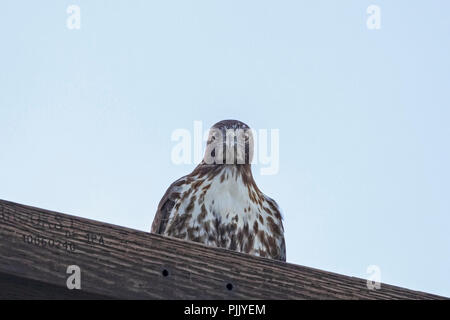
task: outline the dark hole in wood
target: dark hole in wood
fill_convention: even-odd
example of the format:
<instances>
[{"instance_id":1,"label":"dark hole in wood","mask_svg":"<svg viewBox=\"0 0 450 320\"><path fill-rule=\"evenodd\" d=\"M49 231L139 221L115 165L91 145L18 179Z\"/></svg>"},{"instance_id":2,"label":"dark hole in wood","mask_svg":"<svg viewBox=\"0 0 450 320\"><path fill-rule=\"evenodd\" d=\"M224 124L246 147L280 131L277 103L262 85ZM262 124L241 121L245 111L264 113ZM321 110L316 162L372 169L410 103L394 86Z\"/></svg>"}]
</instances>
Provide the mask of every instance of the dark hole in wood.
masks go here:
<instances>
[{"instance_id":1,"label":"dark hole in wood","mask_svg":"<svg viewBox=\"0 0 450 320\"><path fill-rule=\"evenodd\" d=\"M231 291L233 289L233 285L230 283L229 282L226 286L227 289Z\"/></svg>"},{"instance_id":2,"label":"dark hole in wood","mask_svg":"<svg viewBox=\"0 0 450 320\"><path fill-rule=\"evenodd\" d=\"M167 277L169 274L168 270L164 269L162 272L162 275L165 277Z\"/></svg>"}]
</instances>

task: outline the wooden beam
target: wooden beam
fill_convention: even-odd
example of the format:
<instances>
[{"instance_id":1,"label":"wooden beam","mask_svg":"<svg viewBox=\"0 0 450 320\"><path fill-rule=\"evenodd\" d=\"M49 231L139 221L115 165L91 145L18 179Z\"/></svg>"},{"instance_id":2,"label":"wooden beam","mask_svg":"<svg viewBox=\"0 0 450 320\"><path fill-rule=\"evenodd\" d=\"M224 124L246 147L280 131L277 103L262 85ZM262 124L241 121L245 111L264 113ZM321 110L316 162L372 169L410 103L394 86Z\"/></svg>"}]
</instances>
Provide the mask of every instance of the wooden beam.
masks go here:
<instances>
[{"instance_id":1,"label":"wooden beam","mask_svg":"<svg viewBox=\"0 0 450 320\"><path fill-rule=\"evenodd\" d=\"M126 228L60 213L0 200L0 285L2 289L2 297L9 296L28 298L38 298L40 293L43 298L55 298L49 291L57 292L56 297L71 298L165 299L439 299L443 297L383 284L379 290L368 290L365 280L341 275L320 270L248 255ZM81 290L70 290L66 288L67 268L72 264L81 268ZM30 292L30 288L41 288L35 291Z\"/></svg>"}]
</instances>

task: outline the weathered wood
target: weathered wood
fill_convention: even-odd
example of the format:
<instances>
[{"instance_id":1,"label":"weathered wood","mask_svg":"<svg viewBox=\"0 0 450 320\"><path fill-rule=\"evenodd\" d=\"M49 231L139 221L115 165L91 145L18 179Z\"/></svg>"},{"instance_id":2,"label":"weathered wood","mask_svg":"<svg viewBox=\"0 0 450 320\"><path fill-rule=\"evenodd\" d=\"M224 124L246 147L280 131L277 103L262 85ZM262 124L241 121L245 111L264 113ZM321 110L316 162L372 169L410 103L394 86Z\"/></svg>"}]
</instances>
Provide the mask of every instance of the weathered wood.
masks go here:
<instances>
[{"instance_id":1,"label":"weathered wood","mask_svg":"<svg viewBox=\"0 0 450 320\"><path fill-rule=\"evenodd\" d=\"M81 292L92 298L149 299L439 299L443 297L383 284L379 290L368 290L366 280L345 276L315 269L252 256L184 241L73 216L0 200L0 283L3 298L15 288L11 295L20 298L20 282L25 289L40 286L42 292L59 288L62 298L80 298L66 288L67 268L70 264L81 267ZM34 299L40 290L33 290ZM42 294L43 299L55 296ZM23 292L23 297L28 299L27 292Z\"/></svg>"},{"instance_id":2,"label":"weathered wood","mask_svg":"<svg viewBox=\"0 0 450 320\"><path fill-rule=\"evenodd\" d=\"M16 300L20 299L35 300L49 299L56 300L105 300L112 299L109 297L93 294L92 294L83 290L68 290L67 287L58 286L35 280L27 279L8 274L0 273L0 300Z\"/></svg>"}]
</instances>

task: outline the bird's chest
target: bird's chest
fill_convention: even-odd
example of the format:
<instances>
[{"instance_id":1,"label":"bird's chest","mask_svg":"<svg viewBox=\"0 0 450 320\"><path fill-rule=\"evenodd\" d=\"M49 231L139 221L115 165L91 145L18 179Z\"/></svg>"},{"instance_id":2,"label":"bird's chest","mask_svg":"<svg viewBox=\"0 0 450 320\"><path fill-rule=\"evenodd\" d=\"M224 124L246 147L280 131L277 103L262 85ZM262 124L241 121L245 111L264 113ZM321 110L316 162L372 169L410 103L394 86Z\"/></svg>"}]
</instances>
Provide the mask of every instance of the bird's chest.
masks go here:
<instances>
[{"instance_id":1,"label":"bird's chest","mask_svg":"<svg viewBox=\"0 0 450 320\"><path fill-rule=\"evenodd\" d=\"M169 235L217 246L235 249L247 242L248 237L254 237L252 233L255 223L259 224L264 218L265 212L261 211L261 206L254 202L250 196L251 191L247 185L241 180L233 177L225 175L223 179L221 175L211 180L205 181L201 184L197 185L193 189L192 185L183 190L180 202L173 208L171 216L171 221L168 231Z\"/></svg>"},{"instance_id":2,"label":"bird's chest","mask_svg":"<svg viewBox=\"0 0 450 320\"><path fill-rule=\"evenodd\" d=\"M236 251L277 259L284 257L284 239L282 231L281 217L277 217L269 208L270 204L264 195L253 187L245 184L241 179L226 175L218 175L212 179L195 180L185 184L178 189L174 205L171 211L164 234L182 239L198 242L208 245L225 248Z\"/></svg>"},{"instance_id":3,"label":"bird's chest","mask_svg":"<svg viewBox=\"0 0 450 320\"><path fill-rule=\"evenodd\" d=\"M254 204L249 197L247 186L241 182L233 179L230 181L226 180L221 182L213 180L209 189L204 198L205 207L208 213L205 219L219 220L222 223L231 224L235 223L237 228L241 227L256 215L256 209Z\"/></svg>"}]
</instances>

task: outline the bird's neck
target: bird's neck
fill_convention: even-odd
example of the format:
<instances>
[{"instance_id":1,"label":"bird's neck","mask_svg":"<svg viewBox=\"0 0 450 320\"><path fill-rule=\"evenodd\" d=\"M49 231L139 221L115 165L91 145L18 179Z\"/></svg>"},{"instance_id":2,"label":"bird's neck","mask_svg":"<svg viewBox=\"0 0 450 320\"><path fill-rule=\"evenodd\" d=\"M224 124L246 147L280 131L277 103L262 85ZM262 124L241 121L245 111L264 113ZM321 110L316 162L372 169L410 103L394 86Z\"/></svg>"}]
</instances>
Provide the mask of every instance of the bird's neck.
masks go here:
<instances>
[{"instance_id":1,"label":"bird's neck","mask_svg":"<svg viewBox=\"0 0 450 320\"><path fill-rule=\"evenodd\" d=\"M259 190L253 177L251 168L251 164L207 164L203 162L197 166L191 174L191 176L195 176L199 178L204 178L208 180L217 179L222 182L227 184L232 183L242 183L250 189L255 191L259 194Z\"/></svg>"}]
</instances>

